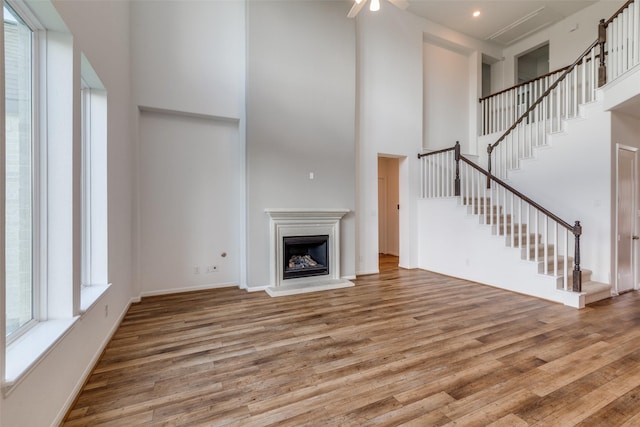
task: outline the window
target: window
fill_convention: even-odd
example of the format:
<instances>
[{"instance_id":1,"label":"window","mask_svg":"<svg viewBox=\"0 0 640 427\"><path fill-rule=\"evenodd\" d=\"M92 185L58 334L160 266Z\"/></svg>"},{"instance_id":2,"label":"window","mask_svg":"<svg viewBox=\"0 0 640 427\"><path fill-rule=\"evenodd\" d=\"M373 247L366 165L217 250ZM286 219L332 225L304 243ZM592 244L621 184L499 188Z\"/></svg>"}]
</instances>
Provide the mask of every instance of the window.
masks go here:
<instances>
[{"instance_id":1,"label":"window","mask_svg":"<svg viewBox=\"0 0 640 427\"><path fill-rule=\"evenodd\" d=\"M82 187L81 198L82 202L81 277L82 288L80 305L81 311L85 311L106 288L108 284L107 263L107 160L106 138L107 130L107 101L106 92L101 82L86 57L81 55L81 112L82 134Z\"/></svg>"},{"instance_id":2,"label":"window","mask_svg":"<svg viewBox=\"0 0 640 427\"><path fill-rule=\"evenodd\" d=\"M107 267L107 99L104 87L85 56L74 50L72 34L60 26L62 21L53 8L44 11L38 8L42 3L4 0L5 116L5 133L0 145L5 151L4 174L5 186L4 209L0 209L5 230L4 283L5 304L0 305L0 324L4 324L5 335L0 335L4 357L2 388L6 394L35 366L37 362L108 289ZM75 132L74 123L82 123L81 135ZM35 4L40 16L28 7ZM76 66L80 54L80 74ZM53 25L56 31L46 31Z\"/></svg>"},{"instance_id":3,"label":"window","mask_svg":"<svg viewBox=\"0 0 640 427\"><path fill-rule=\"evenodd\" d=\"M79 139L73 139L74 103L74 79L79 78L73 72L73 41L70 33L62 31L47 32L40 19L36 17L27 4L18 0L4 0L4 43L3 47L5 95L4 111L5 127L1 145L5 154L4 165L5 196L2 222L5 228L4 253L4 304L0 309L5 331L2 339L5 355L3 391L9 390L22 378L77 319L79 311L79 287L78 260L74 259L75 234L74 219L79 213L74 183L74 170L79 170L80 160L74 156L74 144L80 144Z\"/></svg>"},{"instance_id":4,"label":"window","mask_svg":"<svg viewBox=\"0 0 640 427\"><path fill-rule=\"evenodd\" d=\"M4 9L5 93L5 148L6 152L5 177L6 182L5 213L6 313L6 329L5 333L8 337L17 335L30 324L35 317L34 308L34 299L37 290L34 284L34 261L35 215L34 202L36 194L34 175L34 123L33 58L34 32L12 8L5 3Z\"/></svg>"}]
</instances>

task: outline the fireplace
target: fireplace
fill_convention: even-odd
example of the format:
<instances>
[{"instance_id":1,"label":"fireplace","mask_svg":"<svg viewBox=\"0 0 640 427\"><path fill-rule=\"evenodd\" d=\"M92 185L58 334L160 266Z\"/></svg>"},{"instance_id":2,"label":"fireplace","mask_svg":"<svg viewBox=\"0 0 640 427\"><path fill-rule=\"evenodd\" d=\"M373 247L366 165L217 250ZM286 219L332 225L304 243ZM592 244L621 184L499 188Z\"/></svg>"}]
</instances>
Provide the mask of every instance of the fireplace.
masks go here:
<instances>
[{"instance_id":1,"label":"fireplace","mask_svg":"<svg viewBox=\"0 0 640 427\"><path fill-rule=\"evenodd\" d=\"M325 275L329 275L329 262L328 249L329 235L320 235L318 236L299 236L283 237L284 262L283 269L283 279L287 279Z\"/></svg>"},{"instance_id":2,"label":"fireplace","mask_svg":"<svg viewBox=\"0 0 640 427\"><path fill-rule=\"evenodd\" d=\"M340 219L350 211L346 209L265 209L269 217L270 241L269 257L270 261L270 282L265 291L272 296L280 296L320 290L325 290L353 286L354 284L340 275Z\"/></svg>"}]
</instances>

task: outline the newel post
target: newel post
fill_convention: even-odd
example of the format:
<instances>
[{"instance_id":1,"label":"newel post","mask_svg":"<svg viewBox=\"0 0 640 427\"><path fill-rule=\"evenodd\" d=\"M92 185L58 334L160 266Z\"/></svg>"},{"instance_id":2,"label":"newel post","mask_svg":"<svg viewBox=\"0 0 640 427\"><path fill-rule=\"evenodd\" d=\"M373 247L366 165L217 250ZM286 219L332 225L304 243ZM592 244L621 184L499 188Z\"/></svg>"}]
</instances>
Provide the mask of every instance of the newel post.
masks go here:
<instances>
[{"instance_id":1,"label":"newel post","mask_svg":"<svg viewBox=\"0 0 640 427\"><path fill-rule=\"evenodd\" d=\"M491 157L493 149L493 146L489 143L487 148L488 158L488 163L487 172L488 170L487 179L487 184L486 188L489 189L491 188L491 180L492 166Z\"/></svg>"},{"instance_id":2,"label":"newel post","mask_svg":"<svg viewBox=\"0 0 640 427\"><path fill-rule=\"evenodd\" d=\"M598 87L604 86L607 82L606 57L605 45L606 43L606 29L607 27L604 19L601 19L599 24L598 31L598 43L600 47L599 58L598 83Z\"/></svg>"},{"instance_id":3,"label":"newel post","mask_svg":"<svg viewBox=\"0 0 640 427\"><path fill-rule=\"evenodd\" d=\"M454 153L455 153L455 158L456 166L455 177L454 186L455 196L460 196L460 170L459 166L460 158L460 145L459 141L456 141Z\"/></svg>"},{"instance_id":4,"label":"newel post","mask_svg":"<svg viewBox=\"0 0 640 427\"><path fill-rule=\"evenodd\" d=\"M582 279L580 267L580 237L582 233L582 228L579 221L576 221L573 228L573 232L575 239L575 256L574 260L573 281L572 290L575 292L582 292Z\"/></svg>"}]
</instances>

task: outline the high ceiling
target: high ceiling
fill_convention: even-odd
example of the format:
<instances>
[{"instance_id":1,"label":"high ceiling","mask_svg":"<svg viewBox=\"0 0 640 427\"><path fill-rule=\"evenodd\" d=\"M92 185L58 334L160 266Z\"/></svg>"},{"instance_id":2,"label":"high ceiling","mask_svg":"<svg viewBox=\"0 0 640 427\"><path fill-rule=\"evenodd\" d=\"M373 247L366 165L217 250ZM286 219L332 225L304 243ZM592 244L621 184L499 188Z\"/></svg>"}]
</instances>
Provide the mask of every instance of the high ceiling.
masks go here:
<instances>
[{"instance_id":1,"label":"high ceiling","mask_svg":"<svg viewBox=\"0 0 640 427\"><path fill-rule=\"evenodd\" d=\"M457 31L478 39L492 41L501 45L507 46L535 32L553 24L584 8L596 3L596 1L582 0L549 0L545 1L531 0L489 0L477 1L455 0L409 0L408 11ZM472 13L477 10L482 14L477 18L473 18Z\"/></svg>"}]
</instances>

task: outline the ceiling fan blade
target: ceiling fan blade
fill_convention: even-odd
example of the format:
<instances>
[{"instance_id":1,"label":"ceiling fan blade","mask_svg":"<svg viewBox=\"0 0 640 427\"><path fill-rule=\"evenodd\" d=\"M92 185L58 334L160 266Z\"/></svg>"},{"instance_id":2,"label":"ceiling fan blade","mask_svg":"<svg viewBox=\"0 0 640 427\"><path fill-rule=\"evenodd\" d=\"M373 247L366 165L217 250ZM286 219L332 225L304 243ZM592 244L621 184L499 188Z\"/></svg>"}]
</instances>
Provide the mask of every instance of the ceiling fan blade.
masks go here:
<instances>
[{"instance_id":1,"label":"ceiling fan blade","mask_svg":"<svg viewBox=\"0 0 640 427\"><path fill-rule=\"evenodd\" d=\"M367 1L368 0L363 0L359 3L355 2L354 3L352 7L347 16L349 18L354 18L360 11L364 6Z\"/></svg>"},{"instance_id":2,"label":"ceiling fan blade","mask_svg":"<svg viewBox=\"0 0 640 427\"><path fill-rule=\"evenodd\" d=\"M409 6L409 1L407 0L388 0L389 2L398 8L402 10L406 10Z\"/></svg>"}]
</instances>

